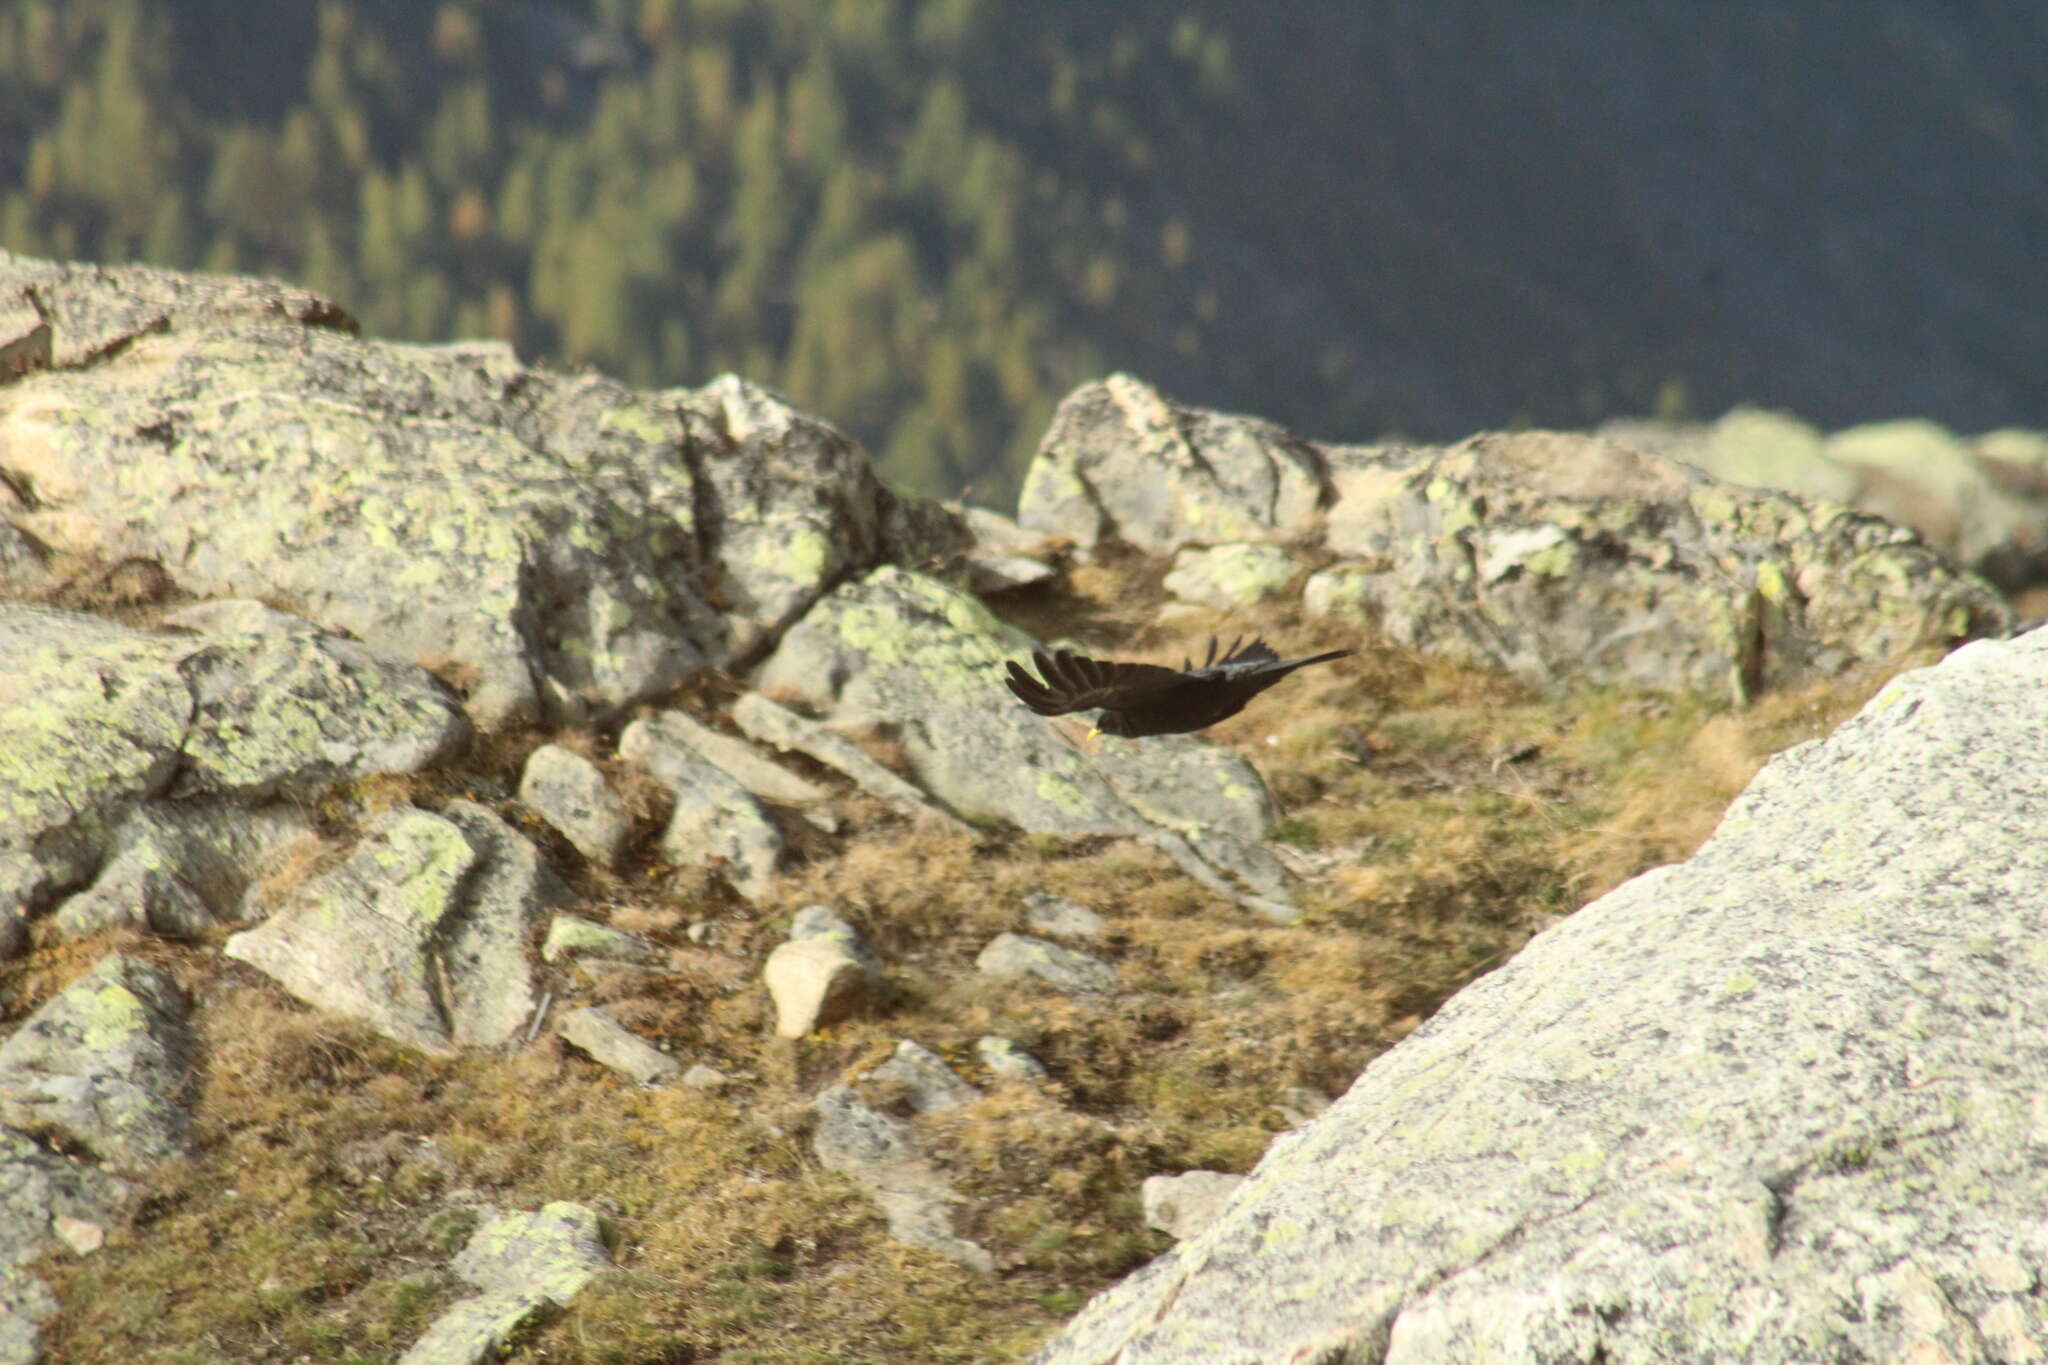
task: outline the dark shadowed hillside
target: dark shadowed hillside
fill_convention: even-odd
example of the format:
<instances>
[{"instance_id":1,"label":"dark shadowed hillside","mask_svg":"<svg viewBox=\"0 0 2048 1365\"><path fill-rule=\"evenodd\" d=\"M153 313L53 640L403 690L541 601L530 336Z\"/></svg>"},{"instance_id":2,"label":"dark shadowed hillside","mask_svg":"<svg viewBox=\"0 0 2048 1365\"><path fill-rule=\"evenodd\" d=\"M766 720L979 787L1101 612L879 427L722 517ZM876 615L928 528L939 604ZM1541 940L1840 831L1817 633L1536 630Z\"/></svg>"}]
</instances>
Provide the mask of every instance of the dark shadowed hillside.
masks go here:
<instances>
[{"instance_id":1,"label":"dark shadowed hillside","mask_svg":"<svg viewBox=\"0 0 2048 1365\"><path fill-rule=\"evenodd\" d=\"M344 0L255 12L209 0L21 0L0 10L0 245L32 254L269 272L340 297L378 334L431 338L493 334L555 365L592 364L641 384L697 383L727 368L773 384L860 435L900 485L1007 497L1059 393L1109 369L1131 369L1192 402L1259 411L1327 437L1446 436L1517 421L1570 426L1637 412L1713 416L1737 400L1786 407L1829 426L1912 412L1965 429L2048 421L2038 380L2047 351L2048 89L2037 72L2048 23L2032 6L1882 4L1797 6L1380 4L1004 3L999 0L599 0L501 5Z\"/></svg>"}]
</instances>

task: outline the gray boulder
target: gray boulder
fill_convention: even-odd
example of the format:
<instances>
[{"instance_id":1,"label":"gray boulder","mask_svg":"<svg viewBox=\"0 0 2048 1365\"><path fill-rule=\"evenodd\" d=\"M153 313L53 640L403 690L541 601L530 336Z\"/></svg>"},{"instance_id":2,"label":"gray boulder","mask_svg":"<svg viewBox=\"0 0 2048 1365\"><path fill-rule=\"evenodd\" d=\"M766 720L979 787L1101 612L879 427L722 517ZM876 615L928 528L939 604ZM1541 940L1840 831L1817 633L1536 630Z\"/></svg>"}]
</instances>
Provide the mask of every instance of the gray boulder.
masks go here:
<instances>
[{"instance_id":1,"label":"gray boulder","mask_svg":"<svg viewBox=\"0 0 2048 1365\"><path fill-rule=\"evenodd\" d=\"M1018 521L1025 530L1091 547L1113 538L1155 555L1168 554L1184 545L1289 537L1308 529L1328 496L1325 461L1320 448L1268 421L1183 407L1131 376L1117 375L1078 388L1061 403L1022 484Z\"/></svg>"},{"instance_id":2,"label":"gray boulder","mask_svg":"<svg viewBox=\"0 0 2048 1365\"><path fill-rule=\"evenodd\" d=\"M532 1014L536 1001L523 945L528 928L562 893L525 840L484 807L456 801L442 814L403 808L382 818L341 866L304 884L263 924L228 938L223 951L262 970L306 1003L364 1022L400 1042L432 1052L509 1043Z\"/></svg>"},{"instance_id":3,"label":"gray boulder","mask_svg":"<svg viewBox=\"0 0 2048 1365\"><path fill-rule=\"evenodd\" d=\"M536 748L522 769L519 798L559 832L588 860L599 867L611 867L632 830L622 802L611 790L601 769L587 757L565 747L549 744Z\"/></svg>"},{"instance_id":4,"label":"gray boulder","mask_svg":"<svg viewBox=\"0 0 2048 1365\"><path fill-rule=\"evenodd\" d=\"M309 618L406 657L444 659L470 675L469 712L487 726L519 718L566 720L615 709L755 652L838 578L891 558L963 548L970 541L957 516L889 494L851 440L731 375L693 391L638 392L596 376L562 376L526 368L502 345L416 346L358 340L344 313L316 296L250 280L56 264L0 253L0 313L29 295L53 331L57 364L0 388L0 473L34 500L8 517L52 549L104 561L136 556L163 564L179 588L199 596L287 596Z\"/></svg>"},{"instance_id":5,"label":"gray boulder","mask_svg":"<svg viewBox=\"0 0 2048 1365\"><path fill-rule=\"evenodd\" d=\"M1590 436L1530 432L1479 436L1440 452L1422 452L1404 473L1377 467L1352 480L1327 520L1326 545L1350 563L1315 589L1323 604L1355 611L1399 643L1503 669L1543 685L1591 680L1670 690L1716 691L1740 698L1835 675L1859 661L1887 661L1921 645L1955 642L2005 629L2011 613L1991 585L1959 570L1907 529L1841 507L1718 482L1691 467Z\"/></svg>"},{"instance_id":6,"label":"gray boulder","mask_svg":"<svg viewBox=\"0 0 2048 1365\"><path fill-rule=\"evenodd\" d=\"M1771 761L1692 860L1643 875L1550 929L1376 1062L1327 1114L1277 1141L1217 1222L1091 1303L1037 1362L1471 1361L1856 1361L2029 1359L2043 1350L2037 1290L2048 1258L2048 1166L2040 1158L2048 978L2038 968L2048 904L2048 765L2040 742L2048 692L2048 630L2015 641L1973 643L1934 668L1900 676L1830 738L1798 746Z\"/></svg>"},{"instance_id":7,"label":"gray boulder","mask_svg":"<svg viewBox=\"0 0 2048 1365\"><path fill-rule=\"evenodd\" d=\"M690 744L688 733L671 726L675 713L660 713L652 718L633 721L620 736L619 756L644 768L674 796L673 812L659 844L663 858L677 867L713 863L736 891L752 901L769 890L784 848L779 830L759 801L742 784Z\"/></svg>"},{"instance_id":8,"label":"gray boulder","mask_svg":"<svg viewBox=\"0 0 2048 1365\"><path fill-rule=\"evenodd\" d=\"M181 991L165 972L138 960L115 953L41 1007L0 1046L0 1119L19 1129L60 1134L113 1168L138 1169L184 1152L190 1142L193 1072L197 1043L186 1021L187 1007Z\"/></svg>"}]
</instances>

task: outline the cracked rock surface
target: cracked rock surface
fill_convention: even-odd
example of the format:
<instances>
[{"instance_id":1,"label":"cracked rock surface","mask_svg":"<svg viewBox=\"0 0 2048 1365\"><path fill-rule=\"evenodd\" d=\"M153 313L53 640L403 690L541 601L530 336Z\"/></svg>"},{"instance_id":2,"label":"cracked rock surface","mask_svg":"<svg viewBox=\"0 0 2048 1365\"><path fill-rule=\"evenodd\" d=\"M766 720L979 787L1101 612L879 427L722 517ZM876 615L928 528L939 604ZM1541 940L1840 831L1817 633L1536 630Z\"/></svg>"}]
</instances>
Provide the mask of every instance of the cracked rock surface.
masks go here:
<instances>
[{"instance_id":1,"label":"cracked rock surface","mask_svg":"<svg viewBox=\"0 0 2048 1365\"><path fill-rule=\"evenodd\" d=\"M1640 876L1546 932L1381 1059L1323 1117L1276 1141L1220 1220L1092 1302L1036 1362L1448 1361L2019 1360L2046 1348L2033 1267L2048 1259L2048 1166L2041 1161L2039 1076L2048 1073L2048 1038L2028 1022L2048 1013L2048 980L2039 949L2048 911L2048 765L2039 742L2048 702L2048 630L2013 641L1973 643L1937 667L1900 676L1836 733L1773 759L1693 859Z\"/></svg>"},{"instance_id":2,"label":"cracked rock surface","mask_svg":"<svg viewBox=\"0 0 2048 1365\"><path fill-rule=\"evenodd\" d=\"M146 802L222 796L245 804L316 793L333 782L375 773L412 771L442 759L470 730L455 698L423 669L339 637L321 634L158 635L81 613L0 601L0 906L19 914L97 875L121 820Z\"/></svg>"}]
</instances>

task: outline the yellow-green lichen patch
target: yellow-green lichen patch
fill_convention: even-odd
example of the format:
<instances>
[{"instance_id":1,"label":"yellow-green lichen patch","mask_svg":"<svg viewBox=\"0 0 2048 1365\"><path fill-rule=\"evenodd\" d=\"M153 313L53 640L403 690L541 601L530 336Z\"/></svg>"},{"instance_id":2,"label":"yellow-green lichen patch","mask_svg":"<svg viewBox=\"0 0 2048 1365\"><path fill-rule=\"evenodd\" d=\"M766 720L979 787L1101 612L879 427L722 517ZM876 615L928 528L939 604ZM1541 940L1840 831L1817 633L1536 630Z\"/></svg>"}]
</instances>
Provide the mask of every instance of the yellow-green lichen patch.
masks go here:
<instances>
[{"instance_id":1,"label":"yellow-green lichen patch","mask_svg":"<svg viewBox=\"0 0 2048 1365\"><path fill-rule=\"evenodd\" d=\"M142 1000L126 985L118 981L89 978L70 996L83 1023L82 1044L91 1052L109 1052L135 1036L147 1026L148 1011Z\"/></svg>"},{"instance_id":2,"label":"yellow-green lichen patch","mask_svg":"<svg viewBox=\"0 0 2048 1365\"><path fill-rule=\"evenodd\" d=\"M1095 809L1095 805L1073 781L1048 771L1040 774L1034 791L1039 799L1071 816L1085 817Z\"/></svg>"}]
</instances>

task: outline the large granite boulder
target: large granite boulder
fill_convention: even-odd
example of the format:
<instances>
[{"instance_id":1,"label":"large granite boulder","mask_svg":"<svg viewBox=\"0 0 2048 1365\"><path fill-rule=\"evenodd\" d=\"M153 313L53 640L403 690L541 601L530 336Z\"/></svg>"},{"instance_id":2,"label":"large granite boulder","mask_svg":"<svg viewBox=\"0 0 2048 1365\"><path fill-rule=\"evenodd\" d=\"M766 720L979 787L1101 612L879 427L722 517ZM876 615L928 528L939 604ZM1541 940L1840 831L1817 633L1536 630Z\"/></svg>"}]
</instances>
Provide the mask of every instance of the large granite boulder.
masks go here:
<instances>
[{"instance_id":1,"label":"large granite boulder","mask_svg":"<svg viewBox=\"0 0 2048 1365\"><path fill-rule=\"evenodd\" d=\"M1563 432L1480 435L1443 451L1416 451L1405 465L1383 452L1336 475L1341 496L1329 514L1325 545L1342 560L1309 583L1310 598L1320 609L1362 616L1399 643L1512 672L1544 686L1588 681L1748 697L1830 677L1859 662L1891 660L1918 646L1947 644L2003 630L2012 617L2000 594L1898 525L1831 504L1720 482L1681 462L1597 438Z\"/></svg>"},{"instance_id":2,"label":"large granite boulder","mask_svg":"<svg viewBox=\"0 0 2048 1365\"><path fill-rule=\"evenodd\" d=\"M703 669L747 658L840 578L901 554L927 554L971 543L957 516L890 495L853 442L763 390L729 375L695 391L638 392L594 375L564 376L526 368L502 345L415 346L356 339L342 310L311 295L258 281L55 264L0 253L0 311L29 296L52 334L56 364L0 385L0 514L47 549L101 560L151 559L191 595L286 597L308 618L407 657L443 661L470 678L469 713L485 725L518 718L574 719L646 698Z\"/></svg>"},{"instance_id":3,"label":"large granite boulder","mask_svg":"<svg viewBox=\"0 0 2048 1365\"><path fill-rule=\"evenodd\" d=\"M1694 859L1641 876L1546 932L1374 1064L1325 1116L1279 1139L1214 1224L1094 1301L1035 1360L1066 1363L1382 1361L1980 1361L2037 1359L2048 1346L2039 1297L2048 1265L2048 1162L2042 1159L2048 981L2041 945L2048 932L2048 630L2015 641L1973 643L1938 666L1899 677L1830 738L1794 747L1767 766Z\"/></svg>"},{"instance_id":4,"label":"large granite boulder","mask_svg":"<svg viewBox=\"0 0 2048 1365\"><path fill-rule=\"evenodd\" d=\"M1128 375L1115 375L1079 388L1062 401L1027 473L1020 496L1018 521L1024 529L1091 547L1111 538L1154 554L1167 554L1184 545L1288 537L1308 530L1328 495L1321 448L1266 420L1185 408Z\"/></svg>"}]
</instances>

